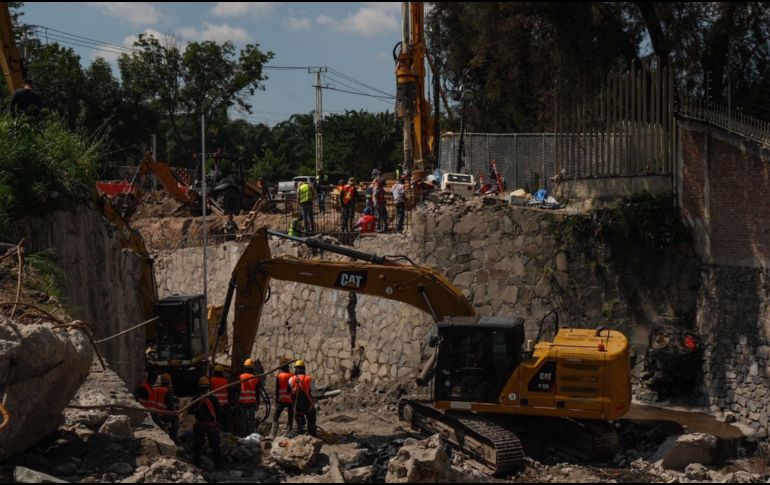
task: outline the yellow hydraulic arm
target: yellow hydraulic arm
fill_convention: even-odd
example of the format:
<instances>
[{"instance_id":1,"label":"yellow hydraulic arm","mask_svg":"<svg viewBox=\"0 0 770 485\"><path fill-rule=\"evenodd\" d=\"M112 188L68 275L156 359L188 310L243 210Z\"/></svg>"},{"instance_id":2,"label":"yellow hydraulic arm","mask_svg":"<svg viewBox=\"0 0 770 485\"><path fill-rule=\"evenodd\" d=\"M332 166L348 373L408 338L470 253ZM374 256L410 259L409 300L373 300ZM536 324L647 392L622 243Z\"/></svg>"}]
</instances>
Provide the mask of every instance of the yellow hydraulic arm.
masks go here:
<instances>
[{"instance_id":1,"label":"yellow hydraulic arm","mask_svg":"<svg viewBox=\"0 0 770 485\"><path fill-rule=\"evenodd\" d=\"M401 52L395 53L397 89L396 100L396 116L402 120L404 133L404 164L408 172L415 170L415 178L420 179L422 174L429 169L424 161L432 158L435 143L433 130L434 120L431 114L431 105L425 97L426 59L426 49L424 31L424 2L403 2L403 32L402 41L395 47Z\"/></svg>"},{"instance_id":2,"label":"yellow hydraulic arm","mask_svg":"<svg viewBox=\"0 0 770 485\"><path fill-rule=\"evenodd\" d=\"M170 169L167 163L157 161L152 159L152 155L148 152L140 163L140 173L143 177L150 173L154 175L168 193L176 200L188 206L194 206L195 203L187 192L183 191L179 186L179 182Z\"/></svg>"},{"instance_id":3,"label":"yellow hydraulic arm","mask_svg":"<svg viewBox=\"0 0 770 485\"><path fill-rule=\"evenodd\" d=\"M14 91L23 87L23 63L19 52L15 44L13 28L9 8L9 2L0 2L0 63L8 90L9 94L13 94Z\"/></svg>"},{"instance_id":4,"label":"yellow hydraulic arm","mask_svg":"<svg viewBox=\"0 0 770 485\"><path fill-rule=\"evenodd\" d=\"M234 293L235 299L232 363L233 369L239 369L246 358L250 356L257 332L262 309L269 292L269 282L271 278L375 296L409 304L431 315L437 322L449 316L471 316L475 314L472 307L463 294L441 275L429 268L408 264L400 264L384 258L314 240L295 238L263 229L258 230L242 255L233 272L226 299L220 330L224 330L227 315ZM293 258L272 258L268 243L268 233L295 240L316 248L334 252L367 262L344 262L313 260L304 260Z\"/></svg>"}]
</instances>

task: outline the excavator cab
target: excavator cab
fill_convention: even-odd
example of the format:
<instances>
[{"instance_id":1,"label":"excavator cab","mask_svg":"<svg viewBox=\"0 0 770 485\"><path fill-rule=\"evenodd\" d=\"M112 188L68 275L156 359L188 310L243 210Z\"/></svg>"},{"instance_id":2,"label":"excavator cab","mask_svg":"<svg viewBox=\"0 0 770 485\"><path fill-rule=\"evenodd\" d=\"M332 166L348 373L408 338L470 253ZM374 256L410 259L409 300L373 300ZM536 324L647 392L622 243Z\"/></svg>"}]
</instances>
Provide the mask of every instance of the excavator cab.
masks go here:
<instances>
[{"instance_id":1,"label":"excavator cab","mask_svg":"<svg viewBox=\"0 0 770 485\"><path fill-rule=\"evenodd\" d=\"M480 319L473 317L459 317L445 320L437 325L438 335L438 351L435 370L434 389L434 399L440 401L496 404L509 378L522 361L522 348L525 337L523 319L517 318L489 317Z\"/></svg>"},{"instance_id":2,"label":"excavator cab","mask_svg":"<svg viewBox=\"0 0 770 485\"><path fill-rule=\"evenodd\" d=\"M158 320L156 324L157 334L155 353L157 360L154 364L164 366L191 365L206 359L208 355L208 323L203 308L203 295L173 296L159 300L156 306L156 313Z\"/></svg>"}]
</instances>

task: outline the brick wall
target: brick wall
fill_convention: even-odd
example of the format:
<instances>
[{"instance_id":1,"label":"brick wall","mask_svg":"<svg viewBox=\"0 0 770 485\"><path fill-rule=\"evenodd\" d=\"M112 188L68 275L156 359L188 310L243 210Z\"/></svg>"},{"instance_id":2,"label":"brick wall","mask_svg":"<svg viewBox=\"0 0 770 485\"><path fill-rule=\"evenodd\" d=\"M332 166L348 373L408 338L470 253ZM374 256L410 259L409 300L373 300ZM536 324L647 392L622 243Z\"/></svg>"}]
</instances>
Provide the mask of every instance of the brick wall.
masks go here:
<instances>
[{"instance_id":1,"label":"brick wall","mask_svg":"<svg viewBox=\"0 0 770 485\"><path fill-rule=\"evenodd\" d=\"M693 226L698 251L707 263L720 265L765 268L770 266L770 206L767 199L770 188L770 150L764 149L755 143L721 129L700 122L682 121L680 125L681 153L680 167L681 181L680 202L683 214Z\"/></svg>"}]
</instances>

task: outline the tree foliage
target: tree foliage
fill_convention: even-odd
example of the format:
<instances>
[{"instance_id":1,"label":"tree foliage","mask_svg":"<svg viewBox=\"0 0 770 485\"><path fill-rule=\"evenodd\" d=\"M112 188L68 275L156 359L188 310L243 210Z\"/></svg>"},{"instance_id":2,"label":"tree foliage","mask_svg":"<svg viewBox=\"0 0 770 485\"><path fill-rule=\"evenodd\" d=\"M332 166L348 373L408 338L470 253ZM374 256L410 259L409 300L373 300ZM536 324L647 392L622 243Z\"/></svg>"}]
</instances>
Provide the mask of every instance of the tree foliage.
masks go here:
<instances>
[{"instance_id":1,"label":"tree foliage","mask_svg":"<svg viewBox=\"0 0 770 485\"><path fill-rule=\"evenodd\" d=\"M681 90L689 94L703 94L708 76L710 98L722 102L731 91L733 105L756 111L768 94L770 77L770 6L759 2L581 2L460 3L438 2L429 17L431 50L451 86L462 85L472 93L467 110L467 120L474 131L538 131L551 129L556 91L561 88L571 94L580 93L593 94L611 72L628 69L631 62L658 62L672 66Z\"/></svg>"}]
</instances>

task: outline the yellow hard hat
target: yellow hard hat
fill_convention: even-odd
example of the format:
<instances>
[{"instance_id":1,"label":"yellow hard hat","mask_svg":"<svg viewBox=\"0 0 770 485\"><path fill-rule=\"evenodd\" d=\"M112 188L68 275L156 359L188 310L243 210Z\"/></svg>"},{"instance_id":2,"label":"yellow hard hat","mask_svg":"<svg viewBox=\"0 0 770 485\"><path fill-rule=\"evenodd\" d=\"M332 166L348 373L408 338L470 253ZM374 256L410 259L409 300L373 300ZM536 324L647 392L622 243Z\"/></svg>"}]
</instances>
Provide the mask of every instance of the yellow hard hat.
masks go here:
<instances>
[{"instance_id":1,"label":"yellow hard hat","mask_svg":"<svg viewBox=\"0 0 770 485\"><path fill-rule=\"evenodd\" d=\"M172 379L170 374L166 373L165 373L160 376L160 382L163 384L170 384Z\"/></svg>"},{"instance_id":2,"label":"yellow hard hat","mask_svg":"<svg viewBox=\"0 0 770 485\"><path fill-rule=\"evenodd\" d=\"M210 382L208 377L204 376L198 380L199 387L210 387Z\"/></svg>"},{"instance_id":3,"label":"yellow hard hat","mask_svg":"<svg viewBox=\"0 0 770 485\"><path fill-rule=\"evenodd\" d=\"M297 360L294 365L296 366L294 367L305 367L305 362L302 360Z\"/></svg>"},{"instance_id":4,"label":"yellow hard hat","mask_svg":"<svg viewBox=\"0 0 770 485\"><path fill-rule=\"evenodd\" d=\"M249 358L245 360L243 365L245 366L243 367L253 367L254 365L254 363L252 359Z\"/></svg>"},{"instance_id":5,"label":"yellow hard hat","mask_svg":"<svg viewBox=\"0 0 770 485\"><path fill-rule=\"evenodd\" d=\"M215 364L214 371L217 372L224 372L224 366L217 364L216 366Z\"/></svg>"}]
</instances>

